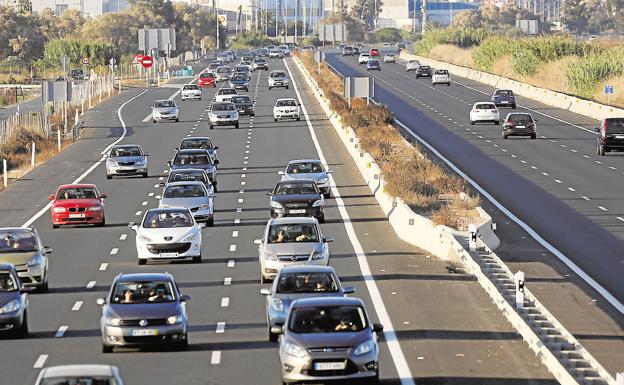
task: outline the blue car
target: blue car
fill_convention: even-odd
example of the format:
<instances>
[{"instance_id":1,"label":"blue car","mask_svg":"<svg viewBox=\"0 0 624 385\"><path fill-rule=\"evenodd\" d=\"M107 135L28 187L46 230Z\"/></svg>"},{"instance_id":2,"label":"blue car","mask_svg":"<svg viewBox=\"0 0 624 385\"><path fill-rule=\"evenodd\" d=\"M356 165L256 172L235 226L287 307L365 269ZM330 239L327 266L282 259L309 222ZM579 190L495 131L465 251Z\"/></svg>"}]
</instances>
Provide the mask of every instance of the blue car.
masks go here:
<instances>
[{"instance_id":1,"label":"blue car","mask_svg":"<svg viewBox=\"0 0 624 385\"><path fill-rule=\"evenodd\" d=\"M379 61L375 59L369 59L367 63L367 71L376 70L381 71L381 66Z\"/></svg>"},{"instance_id":2,"label":"blue car","mask_svg":"<svg viewBox=\"0 0 624 385\"><path fill-rule=\"evenodd\" d=\"M24 338L28 335L27 311L28 303L27 295L18 276L14 266L10 264L0 264L0 334L8 334L15 337Z\"/></svg>"}]
</instances>

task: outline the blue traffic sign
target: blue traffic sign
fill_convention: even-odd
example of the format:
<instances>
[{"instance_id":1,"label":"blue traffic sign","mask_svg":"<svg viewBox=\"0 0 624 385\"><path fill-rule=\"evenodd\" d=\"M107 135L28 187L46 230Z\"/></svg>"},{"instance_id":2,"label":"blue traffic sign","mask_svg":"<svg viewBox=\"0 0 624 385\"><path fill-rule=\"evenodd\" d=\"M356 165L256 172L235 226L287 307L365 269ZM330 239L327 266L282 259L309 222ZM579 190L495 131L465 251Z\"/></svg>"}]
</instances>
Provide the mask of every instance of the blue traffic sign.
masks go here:
<instances>
[{"instance_id":1,"label":"blue traffic sign","mask_svg":"<svg viewBox=\"0 0 624 385\"><path fill-rule=\"evenodd\" d=\"M607 94L613 94L614 92L614 86L612 85L605 85L604 89L604 93Z\"/></svg>"}]
</instances>

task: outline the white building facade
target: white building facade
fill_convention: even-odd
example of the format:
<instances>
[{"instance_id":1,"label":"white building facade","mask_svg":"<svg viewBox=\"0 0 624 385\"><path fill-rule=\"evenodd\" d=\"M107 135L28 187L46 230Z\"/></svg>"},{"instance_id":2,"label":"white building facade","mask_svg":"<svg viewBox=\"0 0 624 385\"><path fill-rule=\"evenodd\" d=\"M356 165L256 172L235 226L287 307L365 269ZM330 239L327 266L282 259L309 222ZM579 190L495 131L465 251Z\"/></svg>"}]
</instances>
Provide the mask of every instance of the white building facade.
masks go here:
<instances>
[{"instance_id":1,"label":"white building facade","mask_svg":"<svg viewBox=\"0 0 624 385\"><path fill-rule=\"evenodd\" d=\"M61 14L65 11L71 9L80 11L83 16L96 17L106 13L122 11L128 8L128 4L127 0L32 0L33 12L40 12L44 9L49 8L57 15Z\"/></svg>"}]
</instances>

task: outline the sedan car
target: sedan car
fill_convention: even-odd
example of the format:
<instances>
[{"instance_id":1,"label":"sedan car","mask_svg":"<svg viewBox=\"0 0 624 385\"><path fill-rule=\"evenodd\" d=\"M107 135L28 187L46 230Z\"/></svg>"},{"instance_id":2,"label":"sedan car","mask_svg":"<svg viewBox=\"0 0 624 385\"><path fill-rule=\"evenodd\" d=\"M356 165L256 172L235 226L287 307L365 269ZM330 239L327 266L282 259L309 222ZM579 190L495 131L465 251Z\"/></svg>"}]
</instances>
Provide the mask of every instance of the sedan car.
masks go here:
<instances>
[{"instance_id":1,"label":"sedan car","mask_svg":"<svg viewBox=\"0 0 624 385\"><path fill-rule=\"evenodd\" d=\"M53 228L57 228L61 225L92 224L99 226L105 226L104 199L108 196L99 193L96 186L92 184L74 184L72 185L63 185L59 186L56 193L47 197L51 202L51 216Z\"/></svg>"},{"instance_id":2,"label":"sedan car","mask_svg":"<svg viewBox=\"0 0 624 385\"><path fill-rule=\"evenodd\" d=\"M320 190L326 199L331 198L331 190L329 178L329 174L333 172L325 167L320 160L308 159L303 159L299 160L290 160L285 170L277 173L282 176L282 180L287 181L287 180L310 179L315 180Z\"/></svg>"},{"instance_id":3,"label":"sedan car","mask_svg":"<svg viewBox=\"0 0 624 385\"><path fill-rule=\"evenodd\" d=\"M245 95L238 95L233 97L232 97L231 101L235 106L238 111L239 115L246 115L255 116L255 104L249 96Z\"/></svg>"},{"instance_id":4,"label":"sedan car","mask_svg":"<svg viewBox=\"0 0 624 385\"><path fill-rule=\"evenodd\" d=\"M267 60L263 57L259 57L253 61L253 67L254 71L257 70L263 70L268 71L268 64Z\"/></svg>"},{"instance_id":5,"label":"sedan car","mask_svg":"<svg viewBox=\"0 0 624 385\"><path fill-rule=\"evenodd\" d=\"M201 263L201 247L202 241L201 228L194 219L189 209L183 208L154 208L146 212L140 225L133 225L132 229L136 232L136 244L138 264L143 266L149 260L174 260L190 258L196 263Z\"/></svg>"},{"instance_id":6,"label":"sedan car","mask_svg":"<svg viewBox=\"0 0 624 385\"><path fill-rule=\"evenodd\" d=\"M416 78L424 77L427 78L431 78L433 74L433 70L430 66L426 65L420 65L416 71Z\"/></svg>"},{"instance_id":7,"label":"sedan car","mask_svg":"<svg viewBox=\"0 0 624 385\"><path fill-rule=\"evenodd\" d=\"M380 62L376 59L371 59L366 63L366 67L367 71L376 70L381 71L381 67Z\"/></svg>"},{"instance_id":8,"label":"sedan car","mask_svg":"<svg viewBox=\"0 0 624 385\"><path fill-rule=\"evenodd\" d=\"M214 188L215 193L217 190L217 171L215 163L207 149L186 149L177 151L173 160L168 162L171 172L184 169L203 169L207 174Z\"/></svg>"},{"instance_id":9,"label":"sedan car","mask_svg":"<svg viewBox=\"0 0 624 385\"><path fill-rule=\"evenodd\" d=\"M282 268L276 277L273 284L270 289L262 289L260 293L266 296L266 312L269 334L269 341L273 342L278 340L278 336L270 331L274 327L281 327L284 323L292 302L298 299L314 297L341 297L355 292L354 287L343 287L340 282L334 269L329 266L295 265Z\"/></svg>"},{"instance_id":10,"label":"sedan car","mask_svg":"<svg viewBox=\"0 0 624 385\"><path fill-rule=\"evenodd\" d=\"M218 102L230 102L230 101L233 96L238 94L235 88L229 88L225 87L227 88L222 88L218 90L216 95L215 96L215 101Z\"/></svg>"},{"instance_id":11,"label":"sedan car","mask_svg":"<svg viewBox=\"0 0 624 385\"><path fill-rule=\"evenodd\" d=\"M215 146L210 138L206 137L193 136L191 137L187 137L182 140L177 148L174 149L177 151L187 149L205 149L209 152L214 164L219 164L217 151L219 148L219 146Z\"/></svg>"},{"instance_id":12,"label":"sedan car","mask_svg":"<svg viewBox=\"0 0 624 385\"><path fill-rule=\"evenodd\" d=\"M10 264L0 264L0 335L8 334L20 338L25 338L28 334L28 322L27 318L28 298L24 291L14 266Z\"/></svg>"},{"instance_id":13,"label":"sedan car","mask_svg":"<svg viewBox=\"0 0 624 385\"><path fill-rule=\"evenodd\" d=\"M168 184L175 182L192 181L198 181L204 184L206 188L211 194L215 192L212 184L205 170L201 169L194 169L180 169L170 172L167 181L159 184L164 187Z\"/></svg>"},{"instance_id":14,"label":"sedan car","mask_svg":"<svg viewBox=\"0 0 624 385\"><path fill-rule=\"evenodd\" d=\"M230 67L226 66L221 66L216 69L215 73L217 82L226 81L228 80L232 73L232 69Z\"/></svg>"},{"instance_id":15,"label":"sedan car","mask_svg":"<svg viewBox=\"0 0 624 385\"><path fill-rule=\"evenodd\" d=\"M108 365L80 364L82 365L63 365L46 367L41 370L34 385L54 385L77 384L121 385L124 384L118 369L116 366Z\"/></svg>"},{"instance_id":16,"label":"sedan car","mask_svg":"<svg viewBox=\"0 0 624 385\"><path fill-rule=\"evenodd\" d=\"M624 119L615 117L613 118L607 118L602 120L599 127L595 127L595 132L598 133L597 142L597 155L604 156L607 152L616 151L624 151Z\"/></svg>"},{"instance_id":17,"label":"sedan car","mask_svg":"<svg viewBox=\"0 0 624 385\"><path fill-rule=\"evenodd\" d=\"M196 222L204 222L208 226L214 226L214 208L213 199L215 195L211 191L207 190L203 182L199 181L181 181L168 183L165 187L161 196L159 203L159 208L169 208L173 207L189 209Z\"/></svg>"},{"instance_id":18,"label":"sedan car","mask_svg":"<svg viewBox=\"0 0 624 385\"><path fill-rule=\"evenodd\" d=\"M111 179L113 176L140 175L144 178L148 177L148 154L144 152L140 145L128 144L126 145L114 145L106 156L106 175L107 179Z\"/></svg>"},{"instance_id":19,"label":"sedan car","mask_svg":"<svg viewBox=\"0 0 624 385\"><path fill-rule=\"evenodd\" d=\"M370 54L366 53L361 53L358 58L358 64L365 64L370 60L371 56Z\"/></svg>"},{"instance_id":20,"label":"sedan car","mask_svg":"<svg viewBox=\"0 0 624 385\"><path fill-rule=\"evenodd\" d=\"M102 314L100 323L103 353L111 353L115 347L132 347L173 345L185 350L188 346L188 339L187 334L188 320L186 304L191 298L180 293L173 276L168 273L146 273L142 274L120 274L115 277L107 297L97 299L98 305L102 306Z\"/></svg>"},{"instance_id":21,"label":"sedan car","mask_svg":"<svg viewBox=\"0 0 624 385\"><path fill-rule=\"evenodd\" d=\"M406 72L415 71L420 67L420 62L417 60L409 60L406 64Z\"/></svg>"},{"instance_id":22,"label":"sedan car","mask_svg":"<svg viewBox=\"0 0 624 385\"><path fill-rule=\"evenodd\" d=\"M47 291L49 286L48 281L48 274L49 264L47 255L51 253L52 249L43 245L38 233L34 228L0 228L0 264L10 264L14 266L18 277L22 284L26 287L33 287L42 292Z\"/></svg>"},{"instance_id":23,"label":"sedan car","mask_svg":"<svg viewBox=\"0 0 624 385\"><path fill-rule=\"evenodd\" d=\"M507 90L499 89L495 90L491 97L491 102L495 104L498 107L502 106L507 107L511 107L512 109L516 109L516 101L515 96L512 90Z\"/></svg>"},{"instance_id":24,"label":"sedan car","mask_svg":"<svg viewBox=\"0 0 624 385\"><path fill-rule=\"evenodd\" d=\"M274 278L281 268L290 265L328 265L329 259L329 248L328 243L333 241L333 238L323 236L319 223L315 218L299 217L291 217L289 218L272 218L268 222L261 239L256 239L255 243L259 245L260 279L261 283L265 283Z\"/></svg>"},{"instance_id":25,"label":"sedan car","mask_svg":"<svg viewBox=\"0 0 624 385\"><path fill-rule=\"evenodd\" d=\"M268 195L270 196L270 214L272 218L291 216L306 216L315 217L320 223L324 223L324 198L314 180L310 180L300 179L301 180L279 181L274 188Z\"/></svg>"},{"instance_id":26,"label":"sedan car","mask_svg":"<svg viewBox=\"0 0 624 385\"><path fill-rule=\"evenodd\" d=\"M277 58L281 59L284 58L284 54L281 50L275 49L273 49L269 51L269 53L268 57L271 58Z\"/></svg>"},{"instance_id":27,"label":"sedan car","mask_svg":"<svg viewBox=\"0 0 624 385\"><path fill-rule=\"evenodd\" d=\"M322 382L340 380L362 381L367 379L377 383L379 379L379 351L377 334L383 332L383 325L371 323L361 299L348 297L312 298L298 299L292 303L287 319L283 327L273 327L272 331L281 335L279 353L282 383L286 384L307 381Z\"/></svg>"},{"instance_id":28,"label":"sedan car","mask_svg":"<svg viewBox=\"0 0 624 385\"><path fill-rule=\"evenodd\" d=\"M380 55L379 49L375 48L371 48L369 51L369 55L372 57L376 57Z\"/></svg>"},{"instance_id":29,"label":"sedan car","mask_svg":"<svg viewBox=\"0 0 624 385\"><path fill-rule=\"evenodd\" d=\"M533 119L531 113L509 113L503 122L502 131L502 135L503 139L507 139L510 136L530 136L531 139L536 139L537 133L536 125L537 121Z\"/></svg>"},{"instance_id":30,"label":"sedan car","mask_svg":"<svg viewBox=\"0 0 624 385\"><path fill-rule=\"evenodd\" d=\"M217 68L223 65L223 62L217 61L209 64L206 70L207 73L211 73L213 74L215 73ZM201 75L200 76L201 78Z\"/></svg>"},{"instance_id":31,"label":"sedan car","mask_svg":"<svg viewBox=\"0 0 624 385\"><path fill-rule=\"evenodd\" d=\"M201 100L202 95L202 91L199 85L191 84L187 84L182 87L181 92L181 100L184 101L188 99L192 99Z\"/></svg>"},{"instance_id":32,"label":"sedan car","mask_svg":"<svg viewBox=\"0 0 624 385\"><path fill-rule=\"evenodd\" d=\"M390 53L391 54L385 54L383 58L384 63L396 63L396 57L395 55Z\"/></svg>"},{"instance_id":33,"label":"sedan car","mask_svg":"<svg viewBox=\"0 0 624 385\"><path fill-rule=\"evenodd\" d=\"M234 74L240 74L244 75L247 79L249 82L251 79L251 75L252 69L247 65L238 65L234 67Z\"/></svg>"},{"instance_id":34,"label":"sedan car","mask_svg":"<svg viewBox=\"0 0 624 385\"><path fill-rule=\"evenodd\" d=\"M209 128L212 129L216 126L234 126L235 128L239 128L239 113L234 103L229 102L218 102L214 103L210 106L209 119Z\"/></svg>"},{"instance_id":35,"label":"sedan car","mask_svg":"<svg viewBox=\"0 0 624 385\"><path fill-rule=\"evenodd\" d=\"M249 91L249 83L248 76L244 74L241 74L237 73L233 75L232 75L229 81L229 87L234 89L236 90L240 90Z\"/></svg>"},{"instance_id":36,"label":"sedan car","mask_svg":"<svg viewBox=\"0 0 624 385\"><path fill-rule=\"evenodd\" d=\"M473 125L479 122L490 122L497 125L500 124L500 116L499 111L495 104L490 102L479 102L474 104L470 112L470 124Z\"/></svg>"},{"instance_id":37,"label":"sedan car","mask_svg":"<svg viewBox=\"0 0 624 385\"><path fill-rule=\"evenodd\" d=\"M273 111L274 121L277 122L277 120L289 118L299 120L301 119L301 109L300 104L295 99L289 98L283 99L278 99L273 107Z\"/></svg>"},{"instance_id":38,"label":"sedan car","mask_svg":"<svg viewBox=\"0 0 624 385\"><path fill-rule=\"evenodd\" d=\"M451 84L451 80L450 73L445 69L439 69L435 70L432 76L432 85L434 86L437 84L445 84L448 86L452 85Z\"/></svg>"},{"instance_id":39,"label":"sedan car","mask_svg":"<svg viewBox=\"0 0 624 385\"><path fill-rule=\"evenodd\" d=\"M289 81L288 77L284 71L280 70L275 70L270 73L268 80L268 86L270 91L273 88L279 87L283 87L289 90Z\"/></svg>"},{"instance_id":40,"label":"sedan car","mask_svg":"<svg viewBox=\"0 0 624 385\"><path fill-rule=\"evenodd\" d=\"M156 100L152 108L152 122L155 123L161 121L169 121L173 120L179 123L179 110L174 100Z\"/></svg>"}]
</instances>

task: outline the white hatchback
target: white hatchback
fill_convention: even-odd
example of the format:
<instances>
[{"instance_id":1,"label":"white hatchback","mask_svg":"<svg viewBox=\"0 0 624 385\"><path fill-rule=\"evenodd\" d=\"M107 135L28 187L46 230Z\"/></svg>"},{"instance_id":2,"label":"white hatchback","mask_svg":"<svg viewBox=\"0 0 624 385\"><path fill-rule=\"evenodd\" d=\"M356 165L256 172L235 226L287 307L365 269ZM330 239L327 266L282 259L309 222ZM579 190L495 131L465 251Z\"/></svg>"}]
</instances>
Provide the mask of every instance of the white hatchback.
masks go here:
<instances>
[{"instance_id":1,"label":"white hatchback","mask_svg":"<svg viewBox=\"0 0 624 385\"><path fill-rule=\"evenodd\" d=\"M366 53L361 53L358 58L358 64L367 64L370 59L370 54Z\"/></svg>"},{"instance_id":2,"label":"white hatchback","mask_svg":"<svg viewBox=\"0 0 624 385\"><path fill-rule=\"evenodd\" d=\"M488 102L476 102L473 106L470 112L470 124L473 125L478 122L490 122L496 125L500 124L500 116L499 111L494 103Z\"/></svg>"},{"instance_id":3,"label":"white hatchback","mask_svg":"<svg viewBox=\"0 0 624 385\"><path fill-rule=\"evenodd\" d=\"M396 56L393 54L385 54L383 58L384 63L396 63Z\"/></svg>"},{"instance_id":4,"label":"white hatchback","mask_svg":"<svg viewBox=\"0 0 624 385\"><path fill-rule=\"evenodd\" d=\"M445 84L448 86L452 85L451 84L451 78L449 73L448 70L444 69L439 69L435 70L432 76L432 85L434 86L437 84Z\"/></svg>"},{"instance_id":5,"label":"white hatchback","mask_svg":"<svg viewBox=\"0 0 624 385\"><path fill-rule=\"evenodd\" d=\"M417 71L420 66L420 62L417 60L411 60L406 63L406 72L415 71Z\"/></svg>"}]
</instances>

